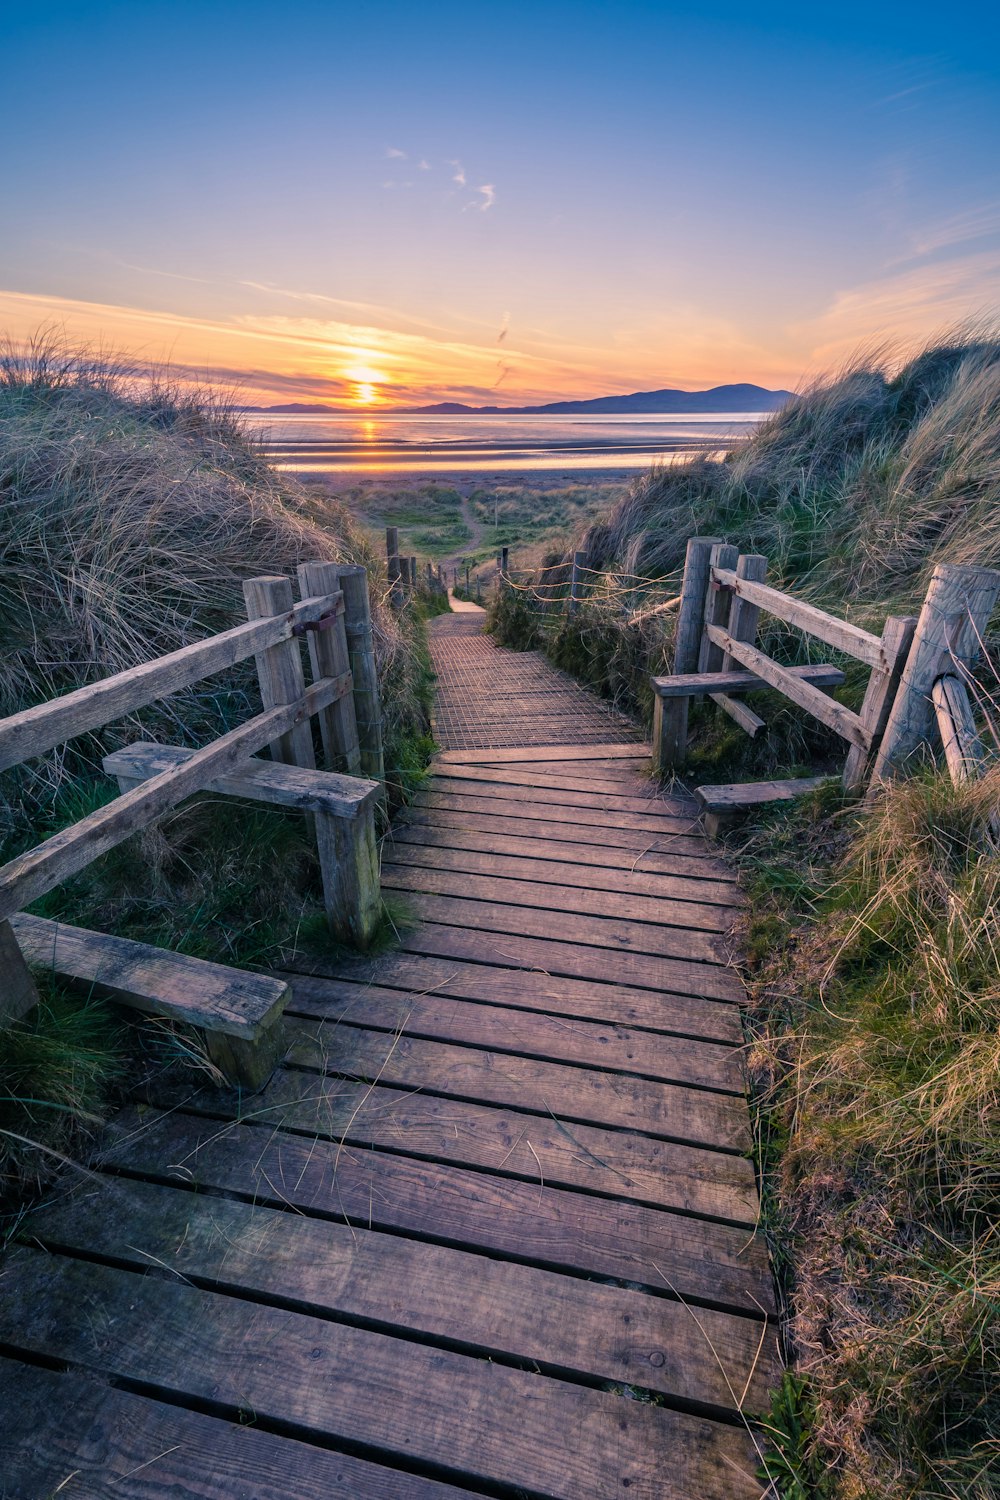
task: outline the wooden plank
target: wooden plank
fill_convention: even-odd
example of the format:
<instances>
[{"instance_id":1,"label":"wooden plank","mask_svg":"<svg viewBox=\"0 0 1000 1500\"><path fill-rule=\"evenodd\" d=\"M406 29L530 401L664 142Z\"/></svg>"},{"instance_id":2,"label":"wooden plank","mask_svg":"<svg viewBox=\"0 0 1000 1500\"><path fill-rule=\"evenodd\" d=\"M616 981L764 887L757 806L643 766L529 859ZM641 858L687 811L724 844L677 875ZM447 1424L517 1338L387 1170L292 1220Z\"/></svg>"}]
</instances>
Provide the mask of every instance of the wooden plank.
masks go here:
<instances>
[{"instance_id":1,"label":"wooden plank","mask_svg":"<svg viewBox=\"0 0 1000 1500\"><path fill-rule=\"evenodd\" d=\"M434 991L427 993L319 976L287 974L294 987L294 1002L288 1013L432 1039L462 1042L493 1050L647 1076L665 1081L688 1083L743 1094L744 1082L738 1049L630 1028L620 1024L599 1024L574 1016L570 1026L560 1017L524 1008L500 1007Z\"/></svg>"},{"instance_id":2,"label":"wooden plank","mask_svg":"<svg viewBox=\"0 0 1000 1500\"><path fill-rule=\"evenodd\" d=\"M734 1004L746 999L736 972L720 965L582 945L577 942L526 937L520 923L515 934L435 923L425 919L415 930L401 932L399 946L406 951L465 960L636 987Z\"/></svg>"},{"instance_id":3,"label":"wooden plank","mask_svg":"<svg viewBox=\"0 0 1000 1500\"><path fill-rule=\"evenodd\" d=\"M451 750L439 752L434 761L446 764L472 764L485 763L495 765L523 762L609 760L631 761L635 759L648 760L650 748L640 743L610 743L596 745L538 746L488 750Z\"/></svg>"},{"instance_id":4,"label":"wooden plank","mask_svg":"<svg viewBox=\"0 0 1000 1500\"><path fill-rule=\"evenodd\" d=\"M803 632L872 667L885 671L888 665L884 658L881 640L867 631L773 587L739 576L734 570L713 569L713 579L742 599L746 600ZM736 653L730 653L738 661L746 661Z\"/></svg>"},{"instance_id":5,"label":"wooden plank","mask_svg":"<svg viewBox=\"0 0 1000 1500\"><path fill-rule=\"evenodd\" d=\"M719 620L735 639L753 644L757 635L759 608L745 599L740 598L727 591L730 606L728 620ZM753 739L765 726L765 722L744 703L724 693L710 694L713 702L720 707ZM763 583L767 573L767 557L757 554L739 555L736 564L737 577ZM734 664L730 656L725 653L719 664L722 670L731 670Z\"/></svg>"},{"instance_id":6,"label":"wooden plank","mask_svg":"<svg viewBox=\"0 0 1000 1500\"><path fill-rule=\"evenodd\" d=\"M650 954L662 958L684 959L709 967L726 963L725 945L720 935L618 919L549 912L506 903L471 900L407 890L405 901L406 912L421 920L480 932L553 939L582 948L610 949L636 958Z\"/></svg>"},{"instance_id":7,"label":"wooden plank","mask_svg":"<svg viewBox=\"0 0 1000 1500\"><path fill-rule=\"evenodd\" d=\"M505 1053L402 1035L391 1038L384 1033L291 1017L286 1022L288 1065L406 1088L578 1122L634 1130L688 1144L743 1153L750 1148L749 1122L744 1098L622 1074L614 1074Z\"/></svg>"},{"instance_id":8,"label":"wooden plank","mask_svg":"<svg viewBox=\"0 0 1000 1500\"><path fill-rule=\"evenodd\" d=\"M871 734L858 715L830 698L820 690L771 659L751 645L737 641L725 632L712 627L706 628L714 641L826 726L851 743L867 748L871 741Z\"/></svg>"},{"instance_id":9,"label":"wooden plank","mask_svg":"<svg viewBox=\"0 0 1000 1500\"><path fill-rule=\"evenodd\" d=\"M241 1116L250 1122L333 1142L358 1150L375 1149L445 1165L482 1170L537 1185L540 1177L549 1186L586 1192L752 1228L760 1212L752 1166L745 1158L703 1147L653 1138L639 1133L562 1120L445 1096L327 1077L291 1068L280 1070ZM207 1088L178 1102L176 1093L154 1083L148 1088L149 1103L165 1108L183 1107L185 1113L224 1121L228 1112L218 1091Z\"/></svg>"},{"instance_id":10,"label":"wooden plank","mask_svg":"<svg viewBox=\"0 0 1000 1500\"><path fill-rule=\"evenodd\" d=\"M630 1384L730 1411L747 1385L746 1410L766 1410L769 1386L779 1374L773 1337L761 1342L759 1323L706 1309L699 1315L703 1339L681 1304L627 1289L581 1282L550 1272L371 1231L360 1237L346 1225L317 1221L239 1202L203 1198L145 1182L124 1181L43 1211L32 1222L32 1236L44 1245L96 1254L128 1266L158 1265L189 1279L236 1288L243 1294L277 1297L298 1308L383 1326L388 1321L411 1334L462 1341L487 1352ZM720 1369L712 1348L724 1351L725 1369Z\"/></svg>"},{"instance_id":11,"label":"wooden plank","mask_svg":"<svg viewBox=\"0 0 1000 1500\"><path fill-rule=\"evenodd\" d=\"M258 653L255 658L261 695L264 709L300 702L306 686L299 640L292 638ZM281 575L243 580L243 591L249 619L286 614L295 607L290 580ZM292 724L270 744L272 760L316 769L311 724L306 720ZM344 664L340 663L340 673L344 673Z\"/></svg>"},{"instance_id":12,"label":"wooden plank","mask_svg":"<svg viewBox=\"0 0 1000 1500\"><path fill-rule=\"evenodd\" d=\"M516 796L504 797L493 795L494 788L484 789L484 795L439 789L443 784L436 778L418 793L411 806L523 819L548 824L550 832L556 825L592 829L614 832L625 830L644 832L648 843L653 843L657 837L669 837L685 853L708 848L695 830L697 826L694 812L682 818L666 815L654 817L639 811L625 811L601 807L597 798L583 806L547 800L536 788L536 800L528 801ZM613 828L608 830L609 814L613 815ZM641 806L638 799L621 799L635 802Z\"/></svg>"},{"instance_id":13,"label":"wooden plank","mask_svg":"<svg viewBox=\"0 0 1000 1500\"><path fill-rule=\"evenodd\" d=\"M124 1113L120 1124L132 1132L110 1159L127 1166L130 1174L238 1195L247 1200L376 1229L416 1235L430 1242L468 1248L544 1268L617 1279L753 1318L775 1311L767 1253L760 1239L747 1235L745 1226L731 1226L549 1186L539 1181L527 1183L485 1172L420 1161L387 1152L346 1148L336 1143L244 1123L221 1125L177 1112L168 1116L147 1110L140 1119Z\"/></svg>"},{"instance_id":14,"label":"wooden plank","mask_svg":"<svg viewBox=\"0 0 1000 1500\"><path fill-rule=\"evenodd\" d=\"M752 740L762 730L766 728L766 722L742 701L724 694L710 694L711 701L723 710Z\"/></svg>"},{"instance_id":15,"label":"wooden plank","mask_svg":"<svg viewBox=\"0 0 1000 1500\"><path fill-rule=\"evenodd\" d=\"M383 858L381 874L383 888L454 896L527 907L539 911L599 916L707 932L726 933L732 928L737 913L734 908L689 900L677 901L655 896L582 888L574 883L544 883L523 877L505 877L500 870L475 873Z\"/></svg>"},{"instance_id":16,"label":"wooden plank","mask_svg":"<svg viewBox=\"0 0 1000 1500\"><path fill-rule=\"evenodd\" d=\"M133 712L157 700L226 669L256 653L293 638L294 624L315 621L342 603L339 594L302 601L284 616L246 623L57 698L0 720L0 771L47 752L56 745Z\"/></svg>"},{"instance_id":17,"label":"wooden plank","mask_svg":"<svg viewBox=\"0 0 1000 1500\"><path fill-rule=\"evenodd\" d=\"M321 1439L346 1440L409 1461L445 1468L455 1479L470 1473L494 1484L529 1488L561 1500L626 1493L640 1500L665 1500L727 1485L726 1494L758 1497L752 1443L741 1430L493 1363L310 1316L99 1265L65 1259L54 1277L50 1256L22 1249L16 1256L21 1308L31 1307L30 1327L22 1337L34 1353L164 1391L184 1391L193 1401L225 1407L234 1418L246 1411L267 1425L287 1424ZM66 1324L65 1309L86 1298L91 1316ZM17 1331L6 1307L0 1313L4 1338Z\"/></svg>"},{"instance_id":18,"label":"wooden plank","mask_svg":"<svg viewBox=\"0 0 1000 1500\"><path fill-rule=\"evenodd\" d=\"M254 1040L262 1029L278 1020L290 995L288 982L270 976L246 972L108 934L103 934L23 913L14 916L11 923L26 958L41 971L103 997L150 1014L165 1016L237 1038Z\"/></svg>"},{"instance_id":19,"label":"wooden plank","mask_svg":"<svg viewBox=\"0 0 1000 1500\"><path fill-rule=\"evenodd\" d=\"M686 697L716 692L723 693L748 692L769 688L770 684L755 672L747 670L727 670L702 674L688 674L682 677L664 676L651 678L651 684L656 694L663 698ZM789 667L785 669L793 675L818 687L842 685L846 677L842 669L826 664Z\"/></svg>"},{"instance_id":20,"label":"wooden plank","mask_svg":"<svg viewBox=\"0 0 1000 1500\"><path fill-rule=\"evenodd\" d=\"M181 765L159 775L61 831L0 869L0 920L22 909L72 874L203 787L205 783L236 768L251 753L294 724L306 722L311 714L350 690L350 677L314 683L297 703L275 706L197 751Z\"/></svg>"},{"instance_id":21,"label":"wooden plank","mask_svg":"<svg viewBox=\"0 0 1000 1500\"><path fill-rule=\"evenodd\" d=\"M35 981L28 967L25 956L9 921L0 921L0 1028L21 1019L39 1003L39 995Z\"/></svg>"},{"instance_id":22,"label":"wooden plank","mask_svg":"<svg viewBox=\"0 0 1000 1500\"><path fill-rule=\"evenodd\" d=\"M635 1027L668 1035L710 1040L726 1046L742 1046L742 1031L737 1006L675 994L632 988L623 983L605 983L559 975L502 959L490 963L465 961L449 955L439 957L412 951L397 951L369 959L311 960L311 973L366 985L375 984L425 995L436 993L480 1003L496 1004L573 1019L588 1018L602 1023ZM432 944L452 935L452 929L432 929ZM482 946L480 935L469 934L469 947Z\"/></svg>"},{"instance_id":23,"label":"wooden plank","mask_svg":"<svg viewBox=\"0 0 1000 1500\"><path fill-rule=\"evenodd\" d=\"M453 848L483 849L523 856L570 861L574 864L653 873L699 883L725 884L732 879L732 869L704 844L697 852L676 852L677 835L651 836L649 832L605 828L598 844L589 828L574 829L571 825L552 826L523 819L416 808L411 804L393 825L394 844L409 842Z\"/></svg>"},{"instance_id":24,"label":"wooden plank","mask_svg":"<svg viewBox=\"0 0 1000 1500\"><path fill-rule=\"evenodd\" d=\"M381 790L377 782L355 777L251 758L231 772L213 779L204 789L213 793L240 797L247 800L289 807L304 812L325 812L341 818L358 817L367 805L377 798ZM195 752L182 747L136 742L103 758L102 764L106 773L123 781L139 783L188 761Z\"/></svg>"},{"instance_id":25,"label":"wooden plank","mask_svg":"<svg viewBox=\"0 0 1000 1500\"><path fill-rule=\"evenodd\" d=\"M830 776L746 783L707 785L696 788L695 795L706 810L716 812L751 809L776 802L789 801L835 783L838 778Z\"/></svg>"},{"instance_id":26,"label":"wooden plank","mask_svg":"<svg viewBox=\"0 0 1000 1500\"><path fill-rule=\"evenodd\" d=\"M61 1373L0 1358L0 1408L5 1414L0 1440L0 1463L6 1500L138 1500L164 1500L167 1495L193 1500L326 1500L473 1500L473 1492L237 1422L228 1421L110 1387L105 1379L72 1372Z\"/></svg>"},{"instance_id":27,"label":"wooden plank","mask_svg":"<svg viewBox=\"0 0 1000 1500\"><path fill-rule=\"evenodd\" d=\"M688 803L686 797L666 795L656 783L644 782L631 795L623 791L620 783L603 784L591 777L540 775L529 769L462 766L448 768L444 771L432 770L431 784L445 790L468 790L464 783L495 788L498 797L531 800L531 793L536 789L544 790L545 799L567 806L599 806L608 810L640 811L652 815L684 816Z\"/></svg>"},{"instance_id":28,"label":"wooden plank","mask_svg":"<svg viewBox=\"0 0 1000 1500\"><path fill-rule=\"evenodd\" d=\"M728 908L740 907L745 900L738 884L646 872L644 863L632 870L633 858L584 863L572 857L577 846L552 844L550 858L541 857L544 851L531 849L532 841L470 835L461 831L401 828L383 846L385 859L394 864L407 864L460 871L563 885L594 891L610 891L692 903L705 902ZM501 844L514 848L509 854L496 847ZM433 838L420 836L433 833Z\"/></svg>"},{"instance_id":29,"label":"wooden plank","mask_svg":"<svg viewBox=\"0 0 1000 1500\"><path fill-rule=\"evenodd\" d=\"M572 766L558 770L553 762L546 762L540 767L521 765L514 767L472 766L431 768L432 776L512 786L531 787L577 792L585 796L607 794L617 796L629 796L684 810L687 796L668 796L648 778L631 773L619 773L613 776L591 772L592 762L582 772Z\"/></svg>"}]
</instances>

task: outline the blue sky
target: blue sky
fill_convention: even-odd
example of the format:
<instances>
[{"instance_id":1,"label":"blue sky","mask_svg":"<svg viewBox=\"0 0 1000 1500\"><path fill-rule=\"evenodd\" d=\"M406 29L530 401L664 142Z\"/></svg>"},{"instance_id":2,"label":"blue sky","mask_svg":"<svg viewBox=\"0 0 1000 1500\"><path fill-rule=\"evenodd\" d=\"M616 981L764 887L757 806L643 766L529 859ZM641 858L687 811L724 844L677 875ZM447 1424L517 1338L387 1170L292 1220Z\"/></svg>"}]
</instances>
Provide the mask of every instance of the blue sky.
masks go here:
<instances>
[{"instance_id":1,"label":"blue sky","mask_svg":"<svg viewBox=\"0 0 1000 1500\"><path fill-rule=\"evenodd\" d=\"M1000 25L986 6L679 7L671 5L412 5L36 4L0 7L8 146L0 163L5 219L0 245L0 326L20 338L42 322L233 382L264 399L357 399L363 386L384 401L445 397L506 401L744 379L789 386L841 360L863 340L912 345L964 317L991 314L1000 304Z\"/></svg>"}]
</instances>

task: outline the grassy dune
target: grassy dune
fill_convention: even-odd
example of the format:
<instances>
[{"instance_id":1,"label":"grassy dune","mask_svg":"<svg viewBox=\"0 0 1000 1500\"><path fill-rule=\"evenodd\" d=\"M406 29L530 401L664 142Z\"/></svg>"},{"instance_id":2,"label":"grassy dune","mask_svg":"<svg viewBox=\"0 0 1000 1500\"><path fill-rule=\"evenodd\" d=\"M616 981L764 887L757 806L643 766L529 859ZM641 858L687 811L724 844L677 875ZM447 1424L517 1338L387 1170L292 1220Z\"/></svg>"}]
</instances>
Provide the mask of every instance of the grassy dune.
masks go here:
<instances>
[{"instance_id":1,"label":"grassy dune","mask_svg":"<svg viewBox=\"0 0 1000 1500\"><path fill-rule=\"evenodd\" d=\"M397 618L385 604L385 573L369 539L342 507L318 500L271 469L226 406L179 392L42 340L27 356L8 350L0 362L0 717L231 627L245 618L241 582L261 573L293 576L297 562L318 557L365 563L370 572L390 793L398 800L426 760L429 675L418 622L411 610ZM204 798L189 803L65 882L33 908L49 915L222 961L253 965L322 925L318 869L300 819L253 805L232 816L232 806ZM199 746L260 708L252 660L0 777L0 846L6 859L117 793L100 768L103 752L141 737ZM54 993L32 1032L0 1036L0 1176L25 1171L24 1136L58 1150L69 1126L97 1110L104 1085L119 1069L118 1047L100 1045L110 1033L96 1010L86 1043L66 1024L66 1007Z\"/></svg>"},{"instance_id":2,"label":"grassy dune","mask_svg":"<svg viewBox=\"0 0 1000 1500\"><path fill-rule=\"evenodd\" d=\"M1000 796L1000 769L958 792L932 761L865 810L831 792L764 819L731 841L753 899L741 939L751 997L746 1033L765 1221L782 1285L787 1343L795 1369L773 1407L774 1475L783 1496L857 1500L1000 1496L1000 1158L1000 849L988 819ZM647 675L670 661L673 616L654 608L677 590L688 535L716 535L769 556L771 581L879 631L887 613L915 611L937 561L1000 564L1000 338L958 335L896 369L868 357L789 404L728 460L646 474L576 542L608 576L571 624L523 590L496 602L493 627L512 644L536 643L623 706L648 711ZM777 697L754 698L769 727L752 745L711 705L695 716L694 779L743 779L843 760L843 750ZM778 623L766 624L767 648L789 660L804 660L802 641ZM988 662L982 675L984 718L992 720L997 678ZM852 669L842 697L856 704L865 675ZM538 574L539 584L566 577L563 558ZM986 646L996 660L996 621Z\"/></svg>"}]
</instances>

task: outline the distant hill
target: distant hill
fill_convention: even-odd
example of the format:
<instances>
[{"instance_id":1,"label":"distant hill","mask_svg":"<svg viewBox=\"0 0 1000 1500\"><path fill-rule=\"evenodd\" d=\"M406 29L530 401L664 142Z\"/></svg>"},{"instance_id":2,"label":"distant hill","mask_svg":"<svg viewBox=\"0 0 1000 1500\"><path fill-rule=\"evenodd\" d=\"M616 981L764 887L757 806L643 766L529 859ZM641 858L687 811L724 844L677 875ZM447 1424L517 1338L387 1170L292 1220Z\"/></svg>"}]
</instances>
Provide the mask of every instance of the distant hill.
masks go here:
<instances>
[{"instance_id":1,"label":"distant hill","mask_svg":"<svg viewBox=\"0 0 1000 1500\"><path fill-rule=\"evenodd\" d=\"M772 391L754 384L741 383L718 386L706 391L687 391L671 388L620 395L519 407L473 406L455 402L444 402L418 407L379 407L379 414L504 415L563 414L567 415L632 414L650 413L675 414L773 411L784 405L793 394L785 390ZM358 408L319 404L291 403L267 407L245 407L245 411L279 415L326 413L358 415Z\"/></svg>"}]
</instances>

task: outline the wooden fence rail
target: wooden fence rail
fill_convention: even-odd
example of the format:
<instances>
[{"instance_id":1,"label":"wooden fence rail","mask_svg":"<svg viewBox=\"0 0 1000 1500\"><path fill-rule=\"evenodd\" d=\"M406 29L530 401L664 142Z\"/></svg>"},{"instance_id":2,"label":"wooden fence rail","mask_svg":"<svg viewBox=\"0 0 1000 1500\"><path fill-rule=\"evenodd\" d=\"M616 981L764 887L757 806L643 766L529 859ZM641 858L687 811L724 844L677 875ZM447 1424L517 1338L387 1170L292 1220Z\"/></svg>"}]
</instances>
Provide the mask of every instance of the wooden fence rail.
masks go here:
<instances>
[{"instance_id":1,"label":"wooden fence rail","mask_svg":"<svg viewBox=\"0 0 1000 1500\"><path fill-rule=\"evenodd\" d=\"M37 992L9 919L72 874L199 791L207 790L298 808L305 813L316 838L329 920L337 935L365 948L371 940L380 912L374 821L376 804L384 797L380 713L365 569L317 561L298 568L302 599L295 604L289 579L280 576L246 581L247 623L0 721L0 770L10 768L79 735L92 731L254 656L264 710L199 750L141 744L105 760L105 770L117 777L122 795L0 867L0 1021L15 1019L37 1002ZM327 771L317 771L311 720L317 716ZM308 640L312 681L307 686L300 646ZM250 758L269 745L271 762ZM91 947L111 941L90 933Z\"/></svg>"}]
</instances>

